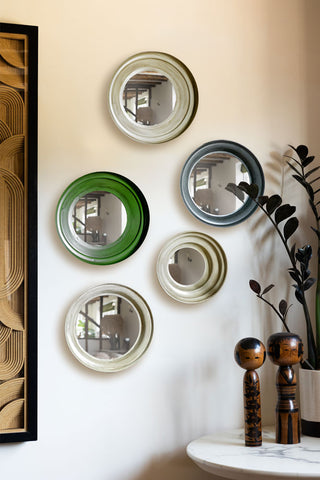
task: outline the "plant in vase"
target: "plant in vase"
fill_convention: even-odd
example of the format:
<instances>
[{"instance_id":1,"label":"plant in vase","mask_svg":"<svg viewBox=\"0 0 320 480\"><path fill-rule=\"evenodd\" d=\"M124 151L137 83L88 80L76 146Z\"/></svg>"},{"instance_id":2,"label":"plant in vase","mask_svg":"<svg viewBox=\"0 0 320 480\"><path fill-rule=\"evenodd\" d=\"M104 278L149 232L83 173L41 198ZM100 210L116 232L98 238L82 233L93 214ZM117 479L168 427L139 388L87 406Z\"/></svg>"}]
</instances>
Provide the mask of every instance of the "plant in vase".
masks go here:
<instances>
[{"instance_id":1,"label":"plant in vase","mask_svg":"<svg viewBox=\"0 0 320 480\"><path fill-rule=\"evenodd\" d=\"M308 148L303 144L295 148L290 145L294 152L294 156L287 156L287 164L293 171L293 177L305 190L308 196L309 204L315 218L315 225L311 227L318 239L317 266L317 280L311 276L309 265L312 254L312 247L308 245L297 248L296 244L289 245L289 240L296 231L299 225L299 221L295 215L296 207L283 202L281 197L277 194L270 196L258 196L258 187L254 184L249 184L245 182L241 182L237 185L229 183L226 188L244 202L246 193L268 218L280 238L288 257L289 263L288 273L294 282L295 296L297 300L302 306L306 328L307 357L301 362L300 381L300 390L302 413L302 429L303 433L320 436L320 407L317 413L318 400L320 396L320 217L318 210L320 203L320 196L317 195L320 191L316 186L320 178L316 173L320 170L320 166L312 166L315 157L309 155ZM251 290L274 311L281 321L286 331L290 332L287 321L287 316L289 307L283 298L277 308L264 297L273 287L274 283L262 288L258 281L251 279L249 283ZM309 308L305 293L317 282L315 317L315 330L312 325ZM310 377L317 395L316 399L311 401L311 406L304 408L303 400L310 400L306 376Z\"/></svg>"}]
</instances>

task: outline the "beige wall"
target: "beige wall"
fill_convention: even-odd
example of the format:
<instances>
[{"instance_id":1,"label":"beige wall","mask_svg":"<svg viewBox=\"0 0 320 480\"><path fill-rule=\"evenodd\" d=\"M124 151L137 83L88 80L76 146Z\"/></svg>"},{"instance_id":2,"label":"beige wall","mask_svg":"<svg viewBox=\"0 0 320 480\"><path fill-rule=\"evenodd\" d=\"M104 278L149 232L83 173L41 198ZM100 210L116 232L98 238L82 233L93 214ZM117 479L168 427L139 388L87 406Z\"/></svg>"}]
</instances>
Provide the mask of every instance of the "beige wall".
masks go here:
<instances>
[{"instance_id":1,"label":"beige wall","mask_svg":"<svg viewBox=\"0 0 320 480\"><path fill-rule=\"evenodd\" d=\"M219 139L233 140L245 145L258 157L265 171L268 193L278 191L283 172L280 159L288 144L307 143L315 154L320 151L319 130L319 2L311 0L163 0L157 3L145 0L110 2L103 0L10 0L1 5L1 21L40 26L39 86L39 441L34 443L17 445L0 445L1 476L12 479L81 480L204 480L210 477L188 461L183 452L188 442L199 436L242 424L242 372L233 360L233 346L243 336L256 336L265 341L270 333L281 328L275 318L271 318L248 289L248 280L253 276L266 282L276 282L279 272L279 260L286 267L285 258L273 260L273 252L283 253L277 242L268 237L263 250L258 246L266 227L257 214L243 224L225 229L204 225L191 216L184 206L179 193L180 172L188 156L204 142ZM70 182L83 174L99 170L113 171L132 179L145 194L151 213L150 231L143 245L133 256L117 265L101 267L84 264L65 251L56 233L54 221L55 208L60 195ZM178 138L161 145L143 145L126 138L114 125L107 111L107 88L114 71L128 56L146 50L166 51L182 60L191 70L198 84L200 98L198 112L191 126ZM103 375L84 369L69 353L64 338L64 317L73 299L89 287L105 282L118 283L134 288L146 299L153 313L155 325L154 339L146 355L132 368L119 374ZM169 237L186 230L197 230L213 236L224 247L228 260L228 273L223 289L202 305L186 306L170 299L161 289L156 279L155 264L159 250ZM274 372L268 362L261 371L264 422L272 422L275 397L273 388ZM293 196L303 214L303 192L295 185L295 189L285 187L284 194ZM274 299L280 299L289 289L279 287ZM293 325L301 315L300 310L292 309ZM290 186L289 172L285 169L284 175Z\"/></svg>"}]
</instances>

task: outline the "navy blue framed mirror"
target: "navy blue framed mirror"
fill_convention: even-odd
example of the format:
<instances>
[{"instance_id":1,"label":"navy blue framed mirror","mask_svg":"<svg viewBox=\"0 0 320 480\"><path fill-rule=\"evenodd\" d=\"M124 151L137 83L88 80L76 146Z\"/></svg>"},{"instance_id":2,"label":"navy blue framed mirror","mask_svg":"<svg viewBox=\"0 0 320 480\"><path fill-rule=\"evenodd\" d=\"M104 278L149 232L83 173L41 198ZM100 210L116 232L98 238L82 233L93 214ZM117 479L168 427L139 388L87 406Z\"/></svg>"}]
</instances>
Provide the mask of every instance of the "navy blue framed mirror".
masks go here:
<instances>
[{"instance_id":1,"label":"navy blue framed mirror","mask_svg":"<svg viewBox=\"0 0 320 480\"><path fill-rule=\"evenodd\" d=\"M185 204L191 213L198 219L210 225L225 227L237 224L247 219L256 209L255 203L247 197L242 202L226 188L229 182L237 184L242 181L258 184L259 195L263 195L264 187L264 175L261 165L253 153L245 147L233 141L220 140L206 143L201 146L190 155L183 168L180 181L181 194Z\"/></svg>"}]
</instances>

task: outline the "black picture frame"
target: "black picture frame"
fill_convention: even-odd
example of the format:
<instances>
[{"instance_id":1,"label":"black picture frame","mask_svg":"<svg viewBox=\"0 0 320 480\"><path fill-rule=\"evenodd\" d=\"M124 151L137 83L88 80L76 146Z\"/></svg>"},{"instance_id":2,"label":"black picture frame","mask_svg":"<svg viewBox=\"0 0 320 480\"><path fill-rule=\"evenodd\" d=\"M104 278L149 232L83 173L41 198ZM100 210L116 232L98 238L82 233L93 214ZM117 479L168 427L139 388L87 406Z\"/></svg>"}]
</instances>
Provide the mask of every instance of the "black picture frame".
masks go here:
<instances>
[{"instance_id":1,"label":"black picture frame","mask_svg":"<svg viewBox=\"0 0 320 480\"><path fill-rule=\"evenodd\" d=\"M27 268L25 274L26 284L24 296L25 310L27 319L26 340L27 346L24 364L25 374L25 407L24 428L14 429L11 433L8 429L4 433L0 431L0 443L20 442L37 440L37 413L38 409L37 392L37 364L38 352L37 339L38 315L37 311L38 287L37 269L38 265L37 244L37 221L38 217L37 198L38 131L38 27L34 26L18 24L0 23L0 33L17 34L25 35L27 39L28 77L28 105L26 109L26 118L28 127L27 134L27 157L28 167L25 182L27 189L27 225L25 230L27 237L26 253L27 257Z\"/></svg>"}]
</instances>

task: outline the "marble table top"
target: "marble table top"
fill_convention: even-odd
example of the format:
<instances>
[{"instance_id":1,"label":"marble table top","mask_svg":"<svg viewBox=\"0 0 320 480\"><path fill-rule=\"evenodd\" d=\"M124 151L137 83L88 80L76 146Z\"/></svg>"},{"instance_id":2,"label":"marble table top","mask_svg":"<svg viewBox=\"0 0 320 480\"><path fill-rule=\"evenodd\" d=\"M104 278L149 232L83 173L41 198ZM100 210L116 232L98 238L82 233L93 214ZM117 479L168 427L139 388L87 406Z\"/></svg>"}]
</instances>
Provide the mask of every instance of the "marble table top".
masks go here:
<instances>
[{"instance_id":1,"label":"marble table top","mask_svg":"<svg viewBox=\"0 0 320 480\"><path fill-rule=\"evenodd\" d=\"M263 442L261 447L245 447L244 442L244 430L240 429L209 436L205 436L191 442L187 447L187 454L201 469L226 479L238 480L297 479L320 479L320 438L302 436L301 443L293 445L278 444L274 442L275 438L274 429L270 427L263 429Z\"/></svg>"}]
</instances>

